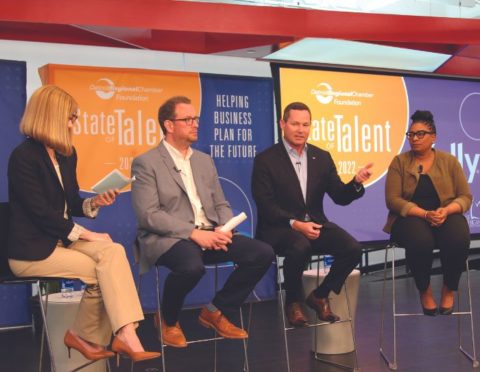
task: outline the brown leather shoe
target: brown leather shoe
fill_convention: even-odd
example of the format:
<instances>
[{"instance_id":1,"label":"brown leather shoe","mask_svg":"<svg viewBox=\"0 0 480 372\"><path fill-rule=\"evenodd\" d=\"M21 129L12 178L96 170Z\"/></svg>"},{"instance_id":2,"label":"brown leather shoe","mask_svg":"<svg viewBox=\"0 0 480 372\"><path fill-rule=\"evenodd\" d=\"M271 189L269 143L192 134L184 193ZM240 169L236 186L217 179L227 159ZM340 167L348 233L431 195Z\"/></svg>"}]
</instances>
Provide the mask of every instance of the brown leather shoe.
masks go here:
<instances>
[{"instance_id":1,"label":"brown leather shoe","mask_svg":"<svg viewBox=\"0 0 480 372\"><path fill-rule=\"evenodd\" d=\"M286 309L285 310L288 321L293 327L305 327L307 324L307 319L303 311L300 303L299 302L295 302L286 305Z\"/></svg>"},{"instance_id":2,"label":"brown leather shoe","mask_svg":"<svg viewBox=\"0 0 480 372\"><path fill-rule=\"evenodd\" d=\"M168 326L165 321L161 322L162 327L161 332L164 344L170 346L179 348L183 348L187 347L187 342L183 332L180 326L178 321L172 326ZM154 314L154 323L157 330L159 326L159 321L158 314ZM158 340L162 343L162 338Z\"/></svg>"},{"instance_id":3,"label":"brown leather shoe","mask_svg":"<svg viewBox=\"0 0 480 372\"><path fill-rule=\"evenodd\" d=\"M333 313L330 307L329 300L328 298L319 298L315 297L313 291L309 295L306 300L306 304L316 312L318 317L320 320L333 323L340 320L340 317Z\"/></svg>"},{"instance_id":4,"label":"brown leather shoe","mask_svg":"<svg viewBox=\"0 0 480 372\"><path fill-rule=\"evenodd\" d=\"M220 310L213 312L209 311L205 306L201 311L200 315L198 319L200 324L205 327L214 329L217 333L223 337L233 339L244 339L249 337L246 331L242 329L237 327L233 324L222 314Z\"/></svg>"}]
</instances>

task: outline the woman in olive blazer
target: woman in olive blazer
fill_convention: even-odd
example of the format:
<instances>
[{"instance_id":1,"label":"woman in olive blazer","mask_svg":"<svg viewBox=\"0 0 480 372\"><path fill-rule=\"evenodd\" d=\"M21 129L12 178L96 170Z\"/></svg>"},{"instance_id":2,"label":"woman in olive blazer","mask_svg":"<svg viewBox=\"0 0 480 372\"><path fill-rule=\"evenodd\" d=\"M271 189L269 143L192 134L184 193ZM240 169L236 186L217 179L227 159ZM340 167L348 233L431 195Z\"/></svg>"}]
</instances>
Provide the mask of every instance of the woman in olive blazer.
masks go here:
<instances>
[{"instance_id":1,"label":"woman in olive blazer","mask_svg":"<svg viewBox=\"0 0 480 372\"><path fill-rule=\"evenodd\" d=\"M406 134L412 149L395 157L390 164L387 175L385 194L389 215L384 230L391 234L391 238L405 248L407 262L413 274L420 296L424 314L433 316L437 314L447 315L453 313L454 293L458 288L459 279L464 269L470 243L469 227L463 214L471 207L472 197L465 175L457 159L451 155L433 148L436 137L436 129L432 114L428 111L416 111L412 117L410 129ZM430 278L434 249L438 249L443 269L443 283L440 307L438 308L432 293Z\"/></svg>"}]
</instances>

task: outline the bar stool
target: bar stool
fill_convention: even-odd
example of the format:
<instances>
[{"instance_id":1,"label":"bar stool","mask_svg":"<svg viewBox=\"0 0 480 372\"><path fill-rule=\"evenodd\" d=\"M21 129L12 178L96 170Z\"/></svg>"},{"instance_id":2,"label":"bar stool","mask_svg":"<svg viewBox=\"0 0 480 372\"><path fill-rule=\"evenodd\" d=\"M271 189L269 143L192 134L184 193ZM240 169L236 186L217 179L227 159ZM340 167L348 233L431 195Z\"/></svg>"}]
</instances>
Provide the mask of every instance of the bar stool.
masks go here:
<instances>
[{"instance_id":1,"label":"bar stool","mask_svg":"<svg viewBox=\"0 0 480 372\"><path fill-rule=\"evenodd\" d=\"M161 303L160 298L161 289L160 270L160 266L155 266L156 288L156 313L159 320L158 335L161 342L161 354L163 372L166 372L165 349L168 345L164 344L163 340L162 331ZM217 372L217 341L225 338L216 334L215 330L213 337L198 339L187 341L187 344L203 343L208 342L213 342L214 346L214 366L213 371ZM247 372L249 371L248 356L248 352L247 348L248 344L248 339L242 339L243 346L244 362L243 370ZM206 268L214 268L214 289L217 293L218 285L218 274L219 264L207 265ZM135 241L134 248L134 258L136 265L139 262L140 252L138 241ZM244 325L242 307L239 308L240 324L241 328L244 329ZM139 275L138 285L137 290L140 296L142 275Z\"/></svg>"},{"instance_id":2,"label":"bar stool","mask_svg":"<svg viewBox=\"0 0 480 372\"><path fill-rule=\"evenodd\" d=\"M331 361L322 357L317 352L317 343L318 341L317 332L315 332L315 339L314 337L315 349L314 356L316 360L341 368L355 371L359 371L358 364L357 351L354 326L346 282L344 284L344 292L348 311L348 315L346 319L342 319L338 322L332 323L321 321L317 318L316 322L311 324L307 324L307 328L319 327L348 322L350 323L353 344L354 346L354 365L351 366ZM284 339L286 364L287 366L287 371L290 372L290 360L289 353L287 332L297 329L297 328L287 325L287 322L285 312L285 305L283 296L281 272L281 265L280 260L282 256L276 255L277 273L277 281L279 289L279 295L281 307ZM312 267L313 263L317 262L317 287L320 283L320 262L324 263L324 256L318 255L316 260L313 260L314 255L308 266Z\"/></svg>"},{"instance_id":3,"label":"bar stool","mask_svg":"<svg viewBox=\"0 0 480 372\"><path fill-rule=\"evenodd\" d=\"M394 242L390 242L385 249L384 276L382 293L381 318L380 336L379 340L380 348L380 354L390 369L397 370L397 329L396 318L408 317L423 316L423 313L405 313L397 312L396 301L395 265L395 253L396 249L404 249ZM479 363L476 356L475 344L475 340L472 303L469 264L468 256L466 262L468 301L468 307L467 311L460 311L460 291L457 291L457 311L450 314L458 317L458 326L459 348L460 352L464 354L472 363L473 368L479 367ZM392 311L393 335L393 361L391 361L384 349L384 339L385 297L386 280L388 257L388 252L392 251L391 269L392 283ZM466 351L462 344L462 333L460 316L467 316L470 318L471 338L473 355Z\"/></svg>"}]
</instances>

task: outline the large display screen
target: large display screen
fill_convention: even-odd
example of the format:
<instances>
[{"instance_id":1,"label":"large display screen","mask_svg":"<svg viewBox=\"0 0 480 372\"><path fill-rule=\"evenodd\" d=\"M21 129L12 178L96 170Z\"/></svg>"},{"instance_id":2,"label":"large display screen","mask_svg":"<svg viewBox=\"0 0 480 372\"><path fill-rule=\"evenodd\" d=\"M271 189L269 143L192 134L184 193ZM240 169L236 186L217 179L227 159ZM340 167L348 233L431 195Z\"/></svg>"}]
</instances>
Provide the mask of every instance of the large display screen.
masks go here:
<instances>
[{"instance_id":1,"label":"large display screen","mask_svg":"<svg viewBox=\"0 0 480 372\"><path fill-rule=\"evenodd\" d=\"M384 192L385 178L388 167L394 156L410 149L405 137L410 117L415 110L429 110L433 113L437 129L436 148L450 153L457 157L464 170L473 195L473 206L466 214L472 235L480 233L480 81L385 74L334 71L286 66L273 66L277 102L278 118L286 105L294 101L306 102L312 112L312 126L308 142L331 152L341 178L346 182L350 181L358 169L370 162L374 162L373 175L366 185L366 193L362 198L345 207L336 205L327 197L325 201L327 217L342 226L359 240L366 242L389 239L388 235L382 231L387 215Z\"/></svg>"}]
</instances>

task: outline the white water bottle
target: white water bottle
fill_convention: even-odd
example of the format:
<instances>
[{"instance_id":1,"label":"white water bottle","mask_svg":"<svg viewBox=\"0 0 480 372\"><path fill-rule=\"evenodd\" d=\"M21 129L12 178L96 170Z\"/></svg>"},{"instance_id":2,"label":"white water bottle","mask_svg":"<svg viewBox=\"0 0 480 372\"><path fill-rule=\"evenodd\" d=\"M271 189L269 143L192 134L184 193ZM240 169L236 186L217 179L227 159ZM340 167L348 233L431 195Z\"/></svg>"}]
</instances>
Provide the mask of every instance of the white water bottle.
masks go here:
<instances>
[{"instance_id":1,"label":"white water bottle","mask_svg":"<svg viewBox=\"0 0 480 372\"><path fill-rule=\"evenodd\" d=\"M74 287L74 281L70 279L65 279L61 281L61 293L62 297L69 298L73 297Z\"/></svg>"}]
</instances>

